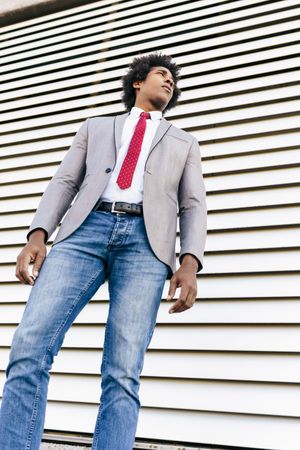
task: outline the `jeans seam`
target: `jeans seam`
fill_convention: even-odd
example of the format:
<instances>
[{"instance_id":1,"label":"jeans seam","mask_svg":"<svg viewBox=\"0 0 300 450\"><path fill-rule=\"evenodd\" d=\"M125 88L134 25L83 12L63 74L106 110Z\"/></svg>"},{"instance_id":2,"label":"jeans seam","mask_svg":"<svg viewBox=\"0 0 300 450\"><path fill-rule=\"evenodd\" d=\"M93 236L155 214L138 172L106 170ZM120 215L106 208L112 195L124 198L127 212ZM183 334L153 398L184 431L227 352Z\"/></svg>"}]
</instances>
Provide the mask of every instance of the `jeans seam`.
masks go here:
<instances>
[{"instance_id":1,"label":"jeans seam","mask_svg":"<svg viewBox=\"0 0 300 450\"><path fill-rule=\"evenodd\" d=\"M41 366L40 364L38 383L34 400L33 405L33 411L31 419L31 422L28 434L26 446L26 450L30 450L34 428L36 423L37 409L38 402L40 398L41 384L41 377L47 355L52 348L56 339L60 332L63 328L74 309L84 294L95 280L102 270L100 268L91 278L86 285L79 293L75 299L73 304L70 308L64 319L59 326L56 331L50 342L42 359Z\"/></svg>"},{"instance_id":2,"label":"jeans seam","mask_svg":"<svg viewBox=\"0 0 300 450\"><path fill-rule=\"evenodd\" d=\"M119 227L119 220L117 220L115 224L110 238L108 242L107 248L109 249L113 244L114 239L117 234Z\"/></svg>"},{"instance_id":3,"label":"jeans seam","mask_svg":"<svg viewBox=\"0 0 300 450\"><path fill-rule=\"evenodd\" d=\"M101 400L100 398L100 403L97 417L96 422L96 424L93 437L93 445L92 450L97 443L99 435L100 430L99 428L100 422L100 418L102 406ZM102 360L103 364L102 365L102 369L106 368L107 362L107 346L105 346L105 338L104 340L103 351ZM110 331L109 322L107 322L106 324L106 328L107 340L109 337ZM103 375L103 371L101 371L101 380ZM101 395L102 397L102 393L101 391Z\"/></svg>"}]
</instances>

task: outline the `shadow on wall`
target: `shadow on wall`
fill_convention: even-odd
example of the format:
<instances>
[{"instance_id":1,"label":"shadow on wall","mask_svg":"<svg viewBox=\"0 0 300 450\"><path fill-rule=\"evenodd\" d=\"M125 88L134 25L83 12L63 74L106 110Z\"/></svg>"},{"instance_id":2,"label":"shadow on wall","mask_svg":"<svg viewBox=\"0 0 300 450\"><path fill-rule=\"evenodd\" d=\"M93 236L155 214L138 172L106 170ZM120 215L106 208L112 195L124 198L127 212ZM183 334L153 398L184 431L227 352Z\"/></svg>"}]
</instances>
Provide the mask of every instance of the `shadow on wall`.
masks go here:
<instances>
[{"instance_id":1,"label":"shadow on wall","mask_svg":"<svg viewBox=\"0 0 300 450\"><path fill-rule=\"evenodd\" d=\"M81 5L95 2L97 0L2 0L0 3L0 26L10 25L22 21L24 21L38 17L41 17L48 14L65 10Z\"/></svg>"}]
</instances>

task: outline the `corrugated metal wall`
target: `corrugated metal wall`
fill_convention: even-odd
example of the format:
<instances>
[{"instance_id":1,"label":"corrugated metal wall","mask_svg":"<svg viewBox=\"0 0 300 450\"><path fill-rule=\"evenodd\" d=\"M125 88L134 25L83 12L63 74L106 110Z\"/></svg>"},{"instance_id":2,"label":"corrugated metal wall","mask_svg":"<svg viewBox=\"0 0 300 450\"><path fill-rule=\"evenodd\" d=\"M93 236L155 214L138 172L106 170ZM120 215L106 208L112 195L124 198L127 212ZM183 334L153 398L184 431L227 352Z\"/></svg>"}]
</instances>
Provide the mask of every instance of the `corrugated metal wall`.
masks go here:
<instances>
[{"instance_id":1,"label":"corrugated metal wall","mask_svg":"<svg viewBox=\"0 0 300 450\"><path fill-rule=\"evenodd\" d=\"M166 0L158 1L102 1L3 28L1 36L2 89L1 96L1 222L0 375L2 388L12 335L20 318L31 287L22 285L14 276L16 257L26 242L25 235L42 194L69 147L75 132L86 117L124 112L120 97L120 78L133 56L158 49L170 54L183 67L181 85L183 92L180 104L166 116L173 124L190 132L198 138L202 151L209 210L209 229L204 269L199 276L198 299L193 308L181 314L168 315L169 304L163 299L159 312L157 326L145 359L140 393L142 406L136 437L197 443L288 450L300 449L300 326L300 250L300 187L299 66L300 34L299 29L300 1L203 0L199 1ZM100 393L99 371L108 303L107 285L103 285L80 315L67 335L62 349L53 367L49 390L46 429L72 432L93 432Z\"/></svg>"}]
</instances>

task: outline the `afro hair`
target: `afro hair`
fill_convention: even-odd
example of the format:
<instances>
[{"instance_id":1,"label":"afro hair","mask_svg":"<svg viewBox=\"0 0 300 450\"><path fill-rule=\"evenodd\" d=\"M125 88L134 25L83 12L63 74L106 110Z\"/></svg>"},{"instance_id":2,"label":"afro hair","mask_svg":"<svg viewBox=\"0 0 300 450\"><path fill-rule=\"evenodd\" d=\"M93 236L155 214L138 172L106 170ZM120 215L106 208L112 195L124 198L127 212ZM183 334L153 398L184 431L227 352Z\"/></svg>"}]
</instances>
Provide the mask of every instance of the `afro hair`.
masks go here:
<instances>
[{"instance_id":1,"label":"afro hair","mask_svg":"<svg viewBox=\"0 0 300 450\"><path fill-rule=\"evenodd\" d=\"M161 66L168 69L173 76L174 84L173 96L165 108L163 112L165 112L175 106L181 93L180 89L176 86L179 79L179 73L181 69L177 64L173 62L171 56L163 54L159 52L149 54L135 57L129 66L126 74L121 79L123 90L122 96L121 97L127 111L131 110L135 103L135 89L132 84L136 81L144 81L152 68L156 66Z\"/></svg>"}]
</instances>

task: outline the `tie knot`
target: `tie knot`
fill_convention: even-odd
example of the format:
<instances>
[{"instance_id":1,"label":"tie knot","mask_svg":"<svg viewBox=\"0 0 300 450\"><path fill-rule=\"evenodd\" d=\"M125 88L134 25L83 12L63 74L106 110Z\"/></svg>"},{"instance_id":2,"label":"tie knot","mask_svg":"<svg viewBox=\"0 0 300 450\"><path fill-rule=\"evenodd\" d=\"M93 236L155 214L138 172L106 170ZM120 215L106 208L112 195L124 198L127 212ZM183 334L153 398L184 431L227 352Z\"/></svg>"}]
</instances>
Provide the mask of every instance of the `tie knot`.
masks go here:
<instances>
[{"instance_id":1,"label":"tie knot","mask_svg":"<svg viewBox=\"0 0 300 450\"><path fill-rule=\"evenodd\" d=\"M145 119L150 119L151 117L150 113L148 112L142 112L140 115L140 117L147 118Z\"/></svg>"}]
</instances>

